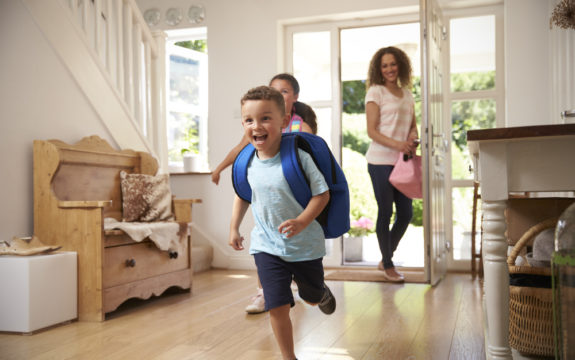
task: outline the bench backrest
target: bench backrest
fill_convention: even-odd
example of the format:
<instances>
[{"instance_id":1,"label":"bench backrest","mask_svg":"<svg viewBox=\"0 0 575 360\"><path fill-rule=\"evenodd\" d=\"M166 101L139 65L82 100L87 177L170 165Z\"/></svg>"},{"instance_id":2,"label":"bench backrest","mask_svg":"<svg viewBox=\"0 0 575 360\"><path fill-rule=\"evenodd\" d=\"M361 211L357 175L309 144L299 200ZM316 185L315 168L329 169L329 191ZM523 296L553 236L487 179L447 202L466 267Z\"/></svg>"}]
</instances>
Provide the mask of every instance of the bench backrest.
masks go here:
<instances>
[{"instance_id":1,"label":"bench backrest","mask_svg":"<svg viewBox=\"0 0 575 360\"><path fill-rule=\"evenodd\" d=\"M122 198L120 182L120 171L155 175L158 168L158 162L150 154L131 150L117 150L113 148L104 140L96 136L83 138L79 143L70 145L58 140L52 140L44 141L38 140L34 142L34 195L35 206L54 206L56 201L103 201L112 200L112 204L104 209L104 217L113 217L120 221L122 217Z\"/></svg>"}]
</instances>

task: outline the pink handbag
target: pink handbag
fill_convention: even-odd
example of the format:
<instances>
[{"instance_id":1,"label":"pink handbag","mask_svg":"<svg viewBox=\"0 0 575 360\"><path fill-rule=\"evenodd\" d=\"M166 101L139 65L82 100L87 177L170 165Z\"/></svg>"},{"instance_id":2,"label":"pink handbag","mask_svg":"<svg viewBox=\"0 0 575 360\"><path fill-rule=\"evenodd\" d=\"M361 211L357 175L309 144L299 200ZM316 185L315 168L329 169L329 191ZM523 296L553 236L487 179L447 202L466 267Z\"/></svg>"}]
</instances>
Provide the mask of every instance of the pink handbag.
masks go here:
<instances>
[{"instance_id":1,"label":"pink handbag","mask_svg":"<svg viewBox=\"0 0 575 360\"><path fill-rule=\"evenodd\" d=\"M414 155L410 157L400 152L394 167L390 175L389 180L392 185L406 196L412 199L422 199L422 176L421 155Z\"/></svg>"}]
</instances>

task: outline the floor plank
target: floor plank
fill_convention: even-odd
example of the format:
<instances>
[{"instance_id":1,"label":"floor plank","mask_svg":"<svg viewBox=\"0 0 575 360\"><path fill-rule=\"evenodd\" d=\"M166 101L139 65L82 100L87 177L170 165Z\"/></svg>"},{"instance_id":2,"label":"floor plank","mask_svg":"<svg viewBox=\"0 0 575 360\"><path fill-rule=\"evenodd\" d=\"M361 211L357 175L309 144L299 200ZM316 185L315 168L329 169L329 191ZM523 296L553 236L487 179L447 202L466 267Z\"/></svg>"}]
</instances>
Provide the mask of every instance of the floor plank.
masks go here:
<instances>
[{"instance_id":1,"label":"floor plank","mask_svg":"<svg viewBox=\"0 0 575 360\"><path fill-rule=\"evenodd\" d=\"M255 293L256 275L253 271L211 270L194 276L192 292L173 292L145 301L132 301L122 306L102 323L73 322L31 335L0 334L0 360L33 359L156 359L257 360L282 359L269 323L269 314L249 315L243 310ZM337 300L337 311L330 316L324 315L318 308L307 305L296 296L296 305L290 313L294 327L294 341L299 359L474 359L485 358L483 335L481 323L481 284L467 274L450 274L435 288L425 284L396 284L377 282L345 281L327 281Z\"/></svg>"}]
</instances>

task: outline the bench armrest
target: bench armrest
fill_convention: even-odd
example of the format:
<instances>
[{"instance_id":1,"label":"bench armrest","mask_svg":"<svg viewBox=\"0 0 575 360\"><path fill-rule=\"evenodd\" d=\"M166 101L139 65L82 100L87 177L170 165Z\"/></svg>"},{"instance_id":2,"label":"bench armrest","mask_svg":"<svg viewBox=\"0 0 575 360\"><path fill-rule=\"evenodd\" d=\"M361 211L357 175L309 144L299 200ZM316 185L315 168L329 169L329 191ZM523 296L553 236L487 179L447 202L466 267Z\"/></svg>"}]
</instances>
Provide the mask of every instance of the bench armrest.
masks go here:
<instances>
[{"instance_id":1,"label":"bench armrest","mask_svg":"<svg viewBox=\"0 0 575 360\"><path fill-rule=\"evenodd\" d=\"M173 199L173 209L176 221L181 222L188 222L188 223L192 221L192 205L195 203L202 203L202 199Z\"/></svg>"},{"instance_id":2,"label":"bench armrest","mask_svg":"<svg viewBox=\"0 0 575 360\"><path fill-rule=\"evenodd\" d=\"M58 207L63 208L95 208L99 207L103 208L104 207L111 206L112 202L112 200L108 200L104 201L59 201L58 203Z\"/></svg>"}]
</instances>

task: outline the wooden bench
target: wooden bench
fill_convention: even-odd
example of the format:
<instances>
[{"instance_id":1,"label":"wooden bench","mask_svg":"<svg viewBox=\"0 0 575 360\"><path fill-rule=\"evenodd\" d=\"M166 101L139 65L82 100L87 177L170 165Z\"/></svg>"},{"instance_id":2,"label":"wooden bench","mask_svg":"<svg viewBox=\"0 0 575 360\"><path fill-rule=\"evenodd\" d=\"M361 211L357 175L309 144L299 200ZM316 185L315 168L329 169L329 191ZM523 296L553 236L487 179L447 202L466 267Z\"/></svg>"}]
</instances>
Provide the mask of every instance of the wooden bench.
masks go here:
<instances>
[{"instance_id":1,"label":"wooden bench","mask_svg":"<svg viewBox=\"0 0 575 360\"><path fill-rule=\"evenodd\" d=\"M159 295L170 287L175 286L185 289L191 289L191 238L187 236L179 254L162 251L148 239L141 242L135 242L121 230L104 230L104 218L112 218L122 221L122 197L120 172L155 175L158 169L158 163L150 154L128 150L118 151L98 136L90 136L73 145L56 140L34 141L34 233L46 244L62 245L63 250L78 252L78 318L82 321L104 321L106 313L113 311L128 298L146 299L154 295ZM177 222L191 223L192 204L202 202L198 199L174 200L171 208Z\"/></svg>"}]
</instances>

